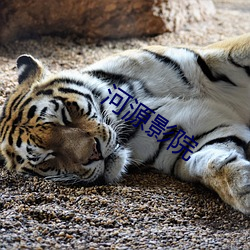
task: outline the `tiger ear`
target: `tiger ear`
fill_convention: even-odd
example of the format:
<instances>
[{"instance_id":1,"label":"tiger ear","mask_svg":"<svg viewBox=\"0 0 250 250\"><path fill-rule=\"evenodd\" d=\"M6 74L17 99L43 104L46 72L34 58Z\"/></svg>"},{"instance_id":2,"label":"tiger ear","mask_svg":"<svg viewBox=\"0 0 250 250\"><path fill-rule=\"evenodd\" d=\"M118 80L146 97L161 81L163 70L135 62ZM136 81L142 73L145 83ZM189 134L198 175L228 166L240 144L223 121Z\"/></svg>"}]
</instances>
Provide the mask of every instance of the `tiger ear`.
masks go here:
<instances>
[{"instance_id":1,"label":"tiger ear","mask_svg":"<svg viewBox=\"0 0 250 250\"><path fill-rule=\"evenodd\" d=\"M18 76L18 80L19 84L27 84L30 86L36 81L40 80L42 78L43 74L43 66L41 62L33 58L32 56L28 55L21 55L17 60Z\"/></svg>"}]
</instances>

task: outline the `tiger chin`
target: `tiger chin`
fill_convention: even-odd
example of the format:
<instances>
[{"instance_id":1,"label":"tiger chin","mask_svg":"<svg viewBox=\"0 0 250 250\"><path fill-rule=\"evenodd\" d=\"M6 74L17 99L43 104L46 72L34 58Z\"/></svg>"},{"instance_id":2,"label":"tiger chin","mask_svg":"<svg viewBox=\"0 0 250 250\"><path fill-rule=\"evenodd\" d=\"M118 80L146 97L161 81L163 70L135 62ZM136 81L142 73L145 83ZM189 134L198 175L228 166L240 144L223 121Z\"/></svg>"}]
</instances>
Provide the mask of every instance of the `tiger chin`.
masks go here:
<instances>
[{"instance_id":1,"label":"tiger chin","mask_svg":"<svg viewBox=\"0 0 250 250\"><path fill-rule=\"evenodd\" d=\"M181 180L199 182L217 192L222 199L236 209L246 214L250 214L250 110L249 106L250 92L250 33L220 42L204 47L195 48L189 47L172 47L154 46L128 51L106 58L85 68L81 72L65 71L53 74L38 60L29 55L22 55L17 59L18 77L18 86L6 101L2 112L0 127L0 151L5 160L8 169L22 173L35 174L60 183L88 186L115 183L119 181L128 166L132 167L134 162L151 166L166 174L172 174ZM185 142L179 144L180 138L187 138ZM176 137L181 130L183 137Z\"/></svg>"}]
</instances>

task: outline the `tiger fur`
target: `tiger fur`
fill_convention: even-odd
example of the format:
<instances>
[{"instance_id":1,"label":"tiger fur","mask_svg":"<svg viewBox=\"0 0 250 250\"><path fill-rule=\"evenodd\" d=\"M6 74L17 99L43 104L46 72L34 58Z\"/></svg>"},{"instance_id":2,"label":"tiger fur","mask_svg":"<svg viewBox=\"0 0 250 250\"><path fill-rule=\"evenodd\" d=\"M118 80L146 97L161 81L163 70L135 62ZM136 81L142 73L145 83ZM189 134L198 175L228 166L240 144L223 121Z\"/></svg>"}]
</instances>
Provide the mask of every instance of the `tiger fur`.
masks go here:
<instances>
[{"instance_id":1,"label":"tiger fur","mask_svg":"<svg viewBox=\"0 0 250 250\"><path fill-rule=\"evenodd\" d=\"M204 47L195 48L189 47L174 47L152 46L136 50L126 51L102 60L87 67L80 72L72 71L63 71L53 75L36 59L29 55L21 55L17 61L19 85L6 101L2 113L0 127L1 134L0 153L5 159L7 168L19 172L36 174L51 180L72 184L79 184L83 186L116 183L126 171L127 167L133 163L151 166L167 174L172 174L182 180L202 183L217 192L222 199L236 209L246 214L250 214L250 110L249 106L250 92L250 33L233 38ZM147 135L156 113L169 120L168 126L178 125L172 136L180 129L184 131L198 143L188 160L183 160L183 151L177 154L172 153L172 150L166 150L171 140L164 141L163 132L156 138ZM146 124L140 123L136 124L121 118L126 113L131 112L131 105L135 104L135 99L151 109L151 116ZM102 101L112 93L127 98L128 94L134 98L129 100L120 113L120 107L111 104L110 100Z\"/></svg>"}]
</instances>

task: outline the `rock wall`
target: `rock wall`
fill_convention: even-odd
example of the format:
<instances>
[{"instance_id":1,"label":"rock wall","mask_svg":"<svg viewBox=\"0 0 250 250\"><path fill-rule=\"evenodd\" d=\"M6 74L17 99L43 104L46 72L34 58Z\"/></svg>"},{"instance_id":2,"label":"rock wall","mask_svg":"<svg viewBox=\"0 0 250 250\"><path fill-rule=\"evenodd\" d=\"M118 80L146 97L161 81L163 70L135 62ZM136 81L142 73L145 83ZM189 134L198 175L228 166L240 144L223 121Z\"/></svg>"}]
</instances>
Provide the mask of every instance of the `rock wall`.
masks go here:
<instances>
[{"instance_id":1,"label":"rock wall","mask_svg":"<svg viewBox=\"0 0 250 250\"><path fill-rule=\"evenodd\" d=\"M0 0L0 43L6 43L18 39L28 38L51 34L55 35L76 34L85 37L96 39L131 37L138 37L144 35L154 35L163 33L167 31L174 31L180 29L183 24L198 21L205 20L215 13L215 9L212 0L109 0L25 0Z\"/></svg>"}]
</instances>

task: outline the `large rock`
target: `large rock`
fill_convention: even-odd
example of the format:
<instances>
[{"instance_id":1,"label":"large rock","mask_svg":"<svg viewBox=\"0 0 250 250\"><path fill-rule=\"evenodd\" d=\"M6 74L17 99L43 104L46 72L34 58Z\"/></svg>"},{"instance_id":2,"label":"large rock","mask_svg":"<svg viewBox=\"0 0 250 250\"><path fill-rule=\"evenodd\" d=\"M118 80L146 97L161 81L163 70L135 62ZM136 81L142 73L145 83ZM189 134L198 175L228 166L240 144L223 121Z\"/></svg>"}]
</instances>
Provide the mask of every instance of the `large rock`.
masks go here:
<instances>
[{"instance_id":1,"label":"large rock","mask_svg":"<svg viewBox=\"0 0 250 250\"><path fill-rule=\"evenodd\" d=\"M185 23L204 20L214 13L215 9L212 0L109 0L9 0L1 0L0 5L0 43L4 43L12 41L16 39L34 37L42 35L55 34L61 35L74 33L84 37L101 39L106 38L136 37L144 35L154 35L169 31L173 31L178 29Z\"/></svg>"}]
</instances>

